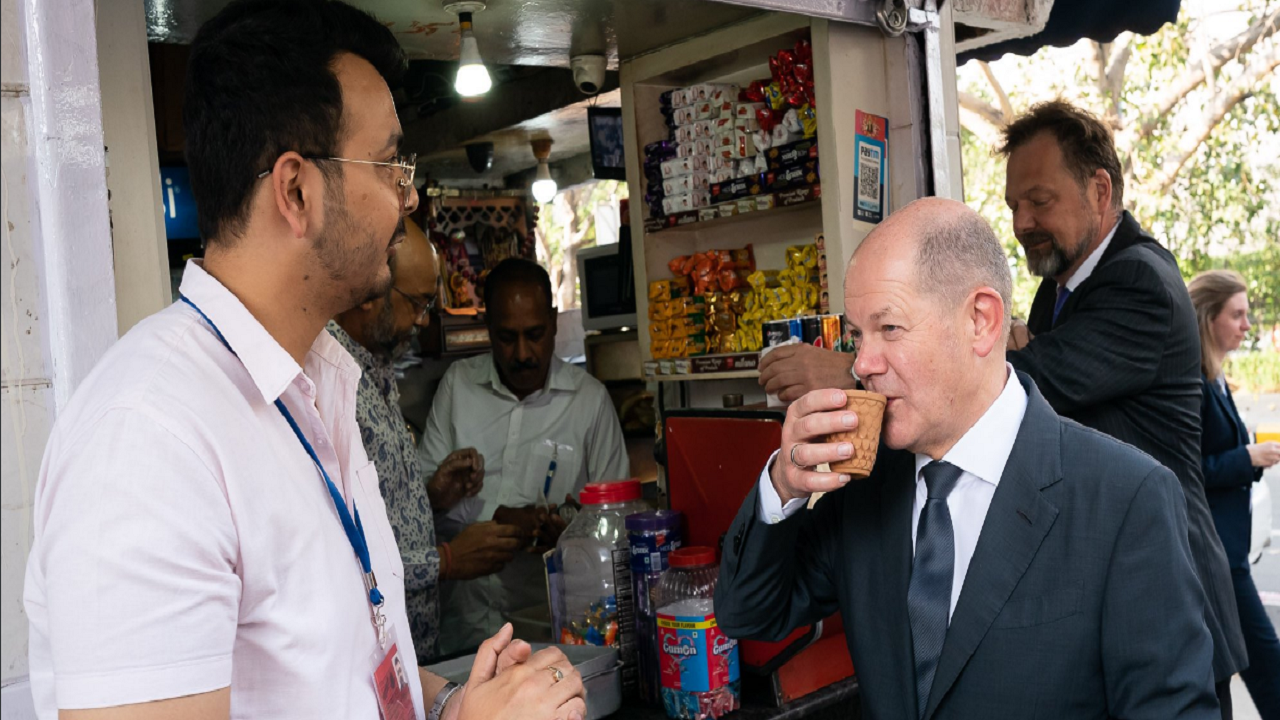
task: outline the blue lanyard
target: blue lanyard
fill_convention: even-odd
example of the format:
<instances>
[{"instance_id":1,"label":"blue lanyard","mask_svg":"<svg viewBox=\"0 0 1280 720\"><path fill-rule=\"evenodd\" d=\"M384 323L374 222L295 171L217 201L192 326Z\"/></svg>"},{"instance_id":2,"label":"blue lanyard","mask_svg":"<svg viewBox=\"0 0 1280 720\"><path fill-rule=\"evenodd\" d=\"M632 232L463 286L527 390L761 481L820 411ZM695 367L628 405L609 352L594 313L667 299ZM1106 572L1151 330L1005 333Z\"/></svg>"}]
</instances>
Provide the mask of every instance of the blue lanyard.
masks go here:
<instances>
[{"instance_id":1,"label":"blue lanyard","mask_svg":"<svg viewBox=\"0 0 1280 720\"><path fill-rule=\"evenodd\" d=\"M379 633L379 640L385 644L385 620L380 612L384 599L377 587L376 578L371 568L370 556L365 535L358 511L353 500L354 520L337 488L325 470L314 449L281 399L277 398L274 403L315 465L325 482L347 536L361 565L369 601L373 608L373 622ZM216 325L197 305L185 296L180 296L180 300L193 308L210 327L220 341L234 356L238 357Z\"/></svg>"}]
</instances>

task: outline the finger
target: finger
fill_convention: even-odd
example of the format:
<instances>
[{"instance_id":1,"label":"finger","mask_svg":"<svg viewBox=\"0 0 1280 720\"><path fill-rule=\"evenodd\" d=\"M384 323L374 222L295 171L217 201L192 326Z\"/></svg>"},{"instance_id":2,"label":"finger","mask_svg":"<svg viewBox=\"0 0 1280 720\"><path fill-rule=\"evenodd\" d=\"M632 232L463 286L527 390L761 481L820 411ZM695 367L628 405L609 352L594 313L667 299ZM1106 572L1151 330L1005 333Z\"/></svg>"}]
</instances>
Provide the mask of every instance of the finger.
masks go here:
<instances>
[{"instance_id":1,"label":"finger","mask_svg":"<svg viewBox=\"0 0 1280 720\"><path fill-rule=\"evenodd\" d=\"M800 373L793 371L778 370L778 371L771 373L768 379L764 384L767 393L776 394L788 387L800 385ZM763 374L761 380L765 380Z\"/></svg>"},{"instance_id":2,"label":"finger","mask_svg":"<svg viewBox=\"0 0 1280 720\"><path fill-rule=\"evenodd\" d=\"M780 392L775 393L778 398L784 402L793 403L805 394L805 387L800 384L794 384L787 387Z\"/></svg>"},{"instance_id":3,"label":"finger","mask_svg":"<svg viewBox=\"0 0 1280 720\"><path fill-rule=\"evenodd\" d=\"M489 681L496 675L499 654L510 644L513 634L513 625L508 622L492 637L482 643L477 653L468 682L474 687L479 684Z\"/></svg>"},{"instance_id":4,"label":"finger","mask_svg":"<svg viewBox=\"0 0 1280 720\"><path fill-rule=\"evenodd\" d=\"M525 663L532 653L532 649L529 643L522 640L517 639L512 641L504 651L498 656L497 665L497 673L500 674L515 665Z\"/></svg>"},{"instance_id":5,"label":"finger","mask_svg":"<svg viewBox=\"0 0 1280 720\"><path fill-rule=\"evenodd\" d=\"M584 687L580 673L571 667L557 666L563 673L564 677L556 683L553 677L553 683L547 695L548 704L552 707L558 707L576 698L583 697ZM553 674L548 671L548 675Z\"/></svg>"},{"instance_id":6,"label":"finger","mask_svg":"<svg viewBox=\"0 0 1280 720\"><path fill-rule=\"evenodd\" d=\"M791 437L793 441L804 441L816 438L820 440L834 433L853 431L858 425L858 417L855 412L842 411L815 413L801 418L793 424Z\"/></svg>"},{"instance_id":7,"label":"finger","mask_svg":"<svg viewBox=\"0 0 1280 720\"><path fill-rule=\"evenodd\" d=\"M495 538L489 544L489 549L502 553L514 552L522 547L526 541L518 537L506 537L502 538Z\"/></svg>"},{"instance_id":8,"label":"finger","mask_svg":"<svg viewBox=\"0 0 1280 720\"><path fill-rule=\"evenodd\" d=\"M512 524L497 524L495 523L490 534L495 538L518 538L526 536L526 533L521 526Z\"/></svg>"},{"instance_id":9,"label":"finger","mask_svg":"<svg viewBox=\"0 0 1280 720\"><path fill-rule=\"evenodd\" d=\"M791 406L788 413L797 418L818 412L826 412L844 408L847 403L847 396L844 391L833 389L812 390L807 393Z\"/></svg>"},{"instance_id":10,"label":"finger","mask_svg":"<svg viewBox=\"0 0 1280 720\"><path fill-rule=\"evenodd\" d=\"M802 443L795 445L795 451L788 449L788 454L793 457L784 458L788 460L794 459L794 464L807 468L814 467L820 464L837 462L849 459L853 453L853 444L846 442L840 443Z\"/></svg>"},{"instance_id":11,"label":"finger","mask_svg":"<svg viewBox=\"0 0 1280 720\"><path fill-rule=\"evenodd\" d=\"M564 720L583 720L586 716L585 698L573 698L561 706L555 713L555 717Z\"/></svg>"},{"instance_id":12,"label":"finger","mask_svg":"<svg viewBox=\"0 0 1280 720\"><path fill-rule=\"evenodd\" d=\"M528 664L533 667L541 669L553 666L557 667L563 672L567 674L572 665L568 660L564 653L559 648L552 646L543 649L533 654L529 659ZM547 673L549 679L552 673Z\"/></svg>"},{"instance_id":13,"label":"finger","mask_svg":"<svg viewBox=\"0 0 1280 720\"><path fill-rule=\"evenodd\" d=\"M847 474L825 473L809 470L802 470L794 467L788 477L787 484L805 494L811 495L821 492L829 492L840 489L849 483L852 477Z\"/></svg>"}]
</instances>

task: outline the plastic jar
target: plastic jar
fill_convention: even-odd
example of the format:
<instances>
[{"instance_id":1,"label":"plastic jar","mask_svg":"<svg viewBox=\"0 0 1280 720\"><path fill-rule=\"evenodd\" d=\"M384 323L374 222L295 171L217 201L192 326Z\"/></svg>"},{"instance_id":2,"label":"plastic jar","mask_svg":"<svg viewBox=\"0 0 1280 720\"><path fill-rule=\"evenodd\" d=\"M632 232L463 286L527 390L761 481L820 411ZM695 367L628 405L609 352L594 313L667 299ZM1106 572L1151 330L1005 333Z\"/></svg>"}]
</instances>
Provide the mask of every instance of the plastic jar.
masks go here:
<instances>
[{"instance_id":1,"label":"plastic jar","mask_svg":"<svg viewBox=\"0 0 1280 720\"><path fill-rule=\"evenodd\" d=\"M654 510L631 515L625 521L630 540L631 566L635 606L636 659L639 695L643 700L656 704L661 702L660 666L657 639L657 607L655 602L658 583L669 566L669 554L682 546L681 526L683 515L677 510Z\"/></svg>"},{"instance_id":2,"label":"plastic jar","mask_svg":"<svg viewBox=\"0 0 1280 720\"><path fill-rule=\"evenodd\" d=\"M663 705L669 718L696 720L721 717L740 707L740 686L737 641L727 637L719 629L715 619L713 599L718 573L714 550L707 547L689 547L673 551L669 558L671 567L663 576L658 588L658 643L660 656Z\"/></svg>"},{"instance_id":3,"label":"plastic jar","mask_svg":"<svg viewBox=\"0 0 1280 720\"><path fill-rule=\"evenodd\" d=\"M581 508L559 538L548 569L555 637L561 644L612 646L620 648L624 695L633 695L636 687L635 666L634 602L630 566L630 548L625 526L625 517L648 509L641 499L640 481L634 480L587 484L580 495Z\"/></svg>"}]
</instances>

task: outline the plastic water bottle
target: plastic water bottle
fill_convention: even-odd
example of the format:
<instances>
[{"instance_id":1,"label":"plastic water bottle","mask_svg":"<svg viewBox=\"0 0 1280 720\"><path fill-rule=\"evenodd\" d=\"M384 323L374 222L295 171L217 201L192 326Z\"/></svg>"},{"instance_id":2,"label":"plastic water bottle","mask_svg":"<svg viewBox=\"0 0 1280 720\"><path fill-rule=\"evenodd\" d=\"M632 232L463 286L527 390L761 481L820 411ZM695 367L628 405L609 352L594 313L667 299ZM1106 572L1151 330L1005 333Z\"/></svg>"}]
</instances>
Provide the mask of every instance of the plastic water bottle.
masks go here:
<instances>
[{"instance_id":1,"label":"plastic water bottle","mask_svg":"<svg viewBox=\"0 0 1280 720\"><path fill-rule=\"evenodd\" d=\"M559 538L552 558L549 577L555 635L561 644L611 646L620 648L624 694L634 695L636 689L634 603L630 563L630 548L625 526L625 517L648 509L641 499L641 489L638 479L615 482L587 484L580 494L581 509Z\"/></svg>"},{"instance_id":2,"label":"plastic water bottle","mask_svg":"<svg viewBox=\"0 0 1280 720\"><path fill-rule=\"evenodd\" d=\"M672 551L669 560L671 567L661 580L658 591L658 640L661 670L662 699L667 716L679 720L699 720L722 717L740 707L740 686L737 641L727 637L719 630L714 613L713 598L718 572L713 549L705 547L690 547Z\"/></svg>"}]
</instances>

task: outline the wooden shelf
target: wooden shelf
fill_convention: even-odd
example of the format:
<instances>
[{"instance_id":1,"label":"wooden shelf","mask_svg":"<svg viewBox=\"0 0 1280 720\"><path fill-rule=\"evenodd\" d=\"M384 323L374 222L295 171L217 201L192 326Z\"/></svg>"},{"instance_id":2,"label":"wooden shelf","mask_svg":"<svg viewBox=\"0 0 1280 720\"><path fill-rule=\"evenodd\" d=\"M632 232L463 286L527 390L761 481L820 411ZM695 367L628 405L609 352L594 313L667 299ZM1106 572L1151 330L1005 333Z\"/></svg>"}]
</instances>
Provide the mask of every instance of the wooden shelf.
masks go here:
<instances>
[{"instance_id":1,"label":"wooden shelf","mask_svg":"<svg viewBox=\"0 0 1280 720\"><path fill-rule=\"evenodd\" d=\"M759 370L745 370L716 373L695 373L689 374L655 375L651 381L660 382L726 380L752 378L759 378Z\"/></svg>"},{"instance_id":2,"label":"wooden shelf","mask_svg":"<svg viewBox=\"0 0 1280 720\"><path fill-rule=\"evenodd\" d=\"M792 191L784 191L772 194L774 206L770 209L735 212L731 215L721 215L711 219L679 223L671 226L645 230L647 236L661 235L665 236L682 232L695 232L747 222L755 222L766 218L788 213L821 210L821 185L815 185L797 189L813 192L807 198L794 204L785 205L781 204L781 197ZM753 196L741 199L750 201L762 196ZM738 201L733 201L722 205L736 205ZM697 217L696 211L687 215ZM709 209L718 210L720 204Z\"/></svg>"}]
</instances>

